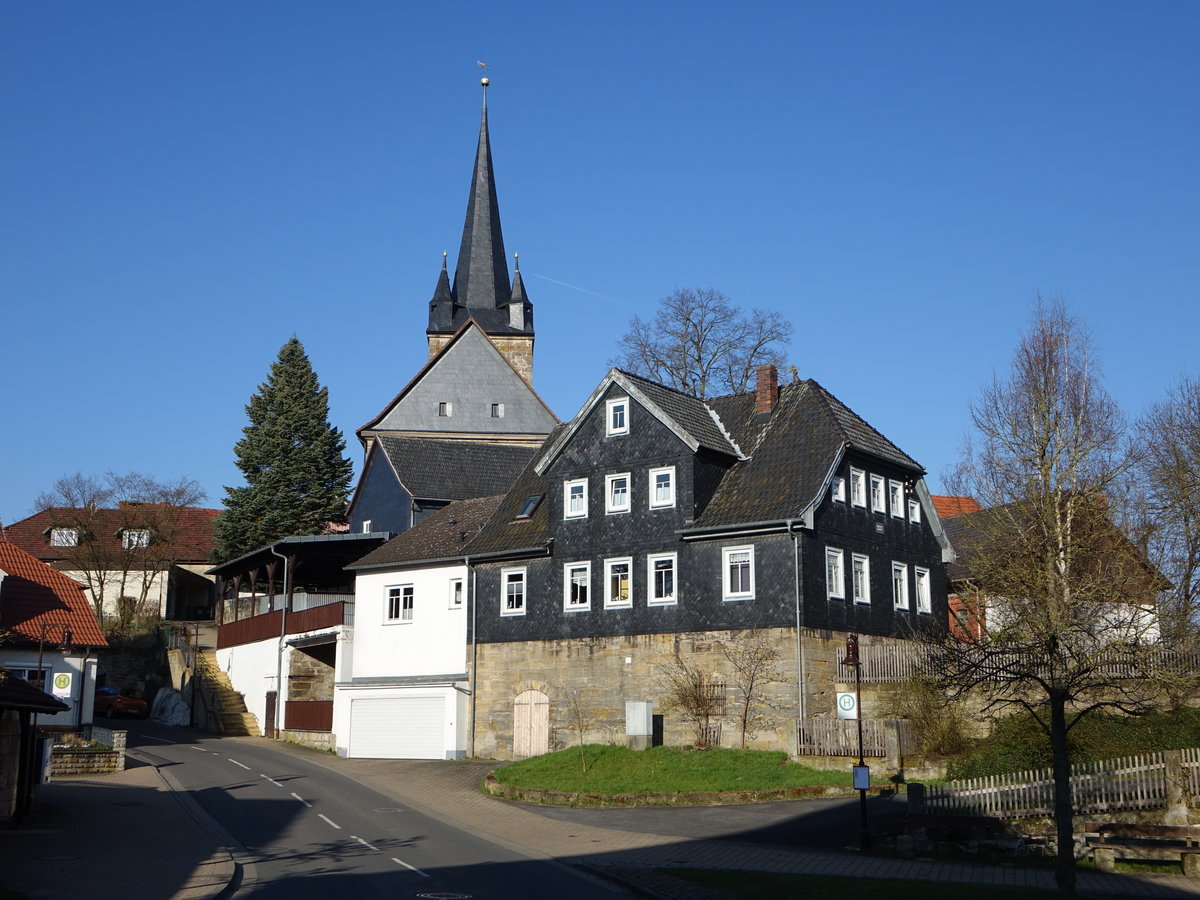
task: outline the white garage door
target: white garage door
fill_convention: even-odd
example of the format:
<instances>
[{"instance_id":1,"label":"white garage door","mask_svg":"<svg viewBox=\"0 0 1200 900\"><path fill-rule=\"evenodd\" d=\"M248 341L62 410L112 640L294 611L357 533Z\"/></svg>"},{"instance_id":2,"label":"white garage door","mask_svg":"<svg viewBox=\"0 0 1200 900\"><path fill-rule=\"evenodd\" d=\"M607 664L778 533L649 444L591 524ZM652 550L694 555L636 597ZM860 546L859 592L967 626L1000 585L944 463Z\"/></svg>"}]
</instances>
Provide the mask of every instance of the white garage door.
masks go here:
<instances>
[{"instance_id":1,"label":"white garage door","mask_svg":"<svg viewBox=\"0 0 1200 900\"><path fill-rule=\"evenodd\" d=\"M353 699L351 707L351 731L348 756L360 758L445 759L445 750L443 738L445 725L444 697L434 696L405 698L373 698Z\"/></svg>"}]
</instances>

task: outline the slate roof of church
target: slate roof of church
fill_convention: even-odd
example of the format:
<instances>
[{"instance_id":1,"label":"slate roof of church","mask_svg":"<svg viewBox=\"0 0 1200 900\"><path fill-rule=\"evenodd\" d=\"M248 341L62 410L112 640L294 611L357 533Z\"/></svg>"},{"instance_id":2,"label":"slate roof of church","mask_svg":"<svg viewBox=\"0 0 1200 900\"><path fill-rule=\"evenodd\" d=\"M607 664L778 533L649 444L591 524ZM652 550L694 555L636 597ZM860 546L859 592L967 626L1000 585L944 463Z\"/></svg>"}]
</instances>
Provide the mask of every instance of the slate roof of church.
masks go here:
<instances>
[{"instance_id":1,"label":"slate roof of church","mask_svg":"<svg viewBox=\"0 0 1200 900\"><path fill-rule=\"evenodd\" d=\"M491 516L504 497L501 493L493 496L454 501L347 567L356 570L401 565L407 563L461 558L468 552L466 548Z\"/></svg>"},{"instance_id":2,"label":"slate roof of church","mask_svg":"<svg viewBox=\"0 0 1200 900\"><path fill-rule=\"evenodd\" d=\"M379 445L402 485L414 499L450 500L498 494L508 489L536 452L537 448L476 441L439 440L422 437L379 436Z\"/></svg>"}]
</instances>

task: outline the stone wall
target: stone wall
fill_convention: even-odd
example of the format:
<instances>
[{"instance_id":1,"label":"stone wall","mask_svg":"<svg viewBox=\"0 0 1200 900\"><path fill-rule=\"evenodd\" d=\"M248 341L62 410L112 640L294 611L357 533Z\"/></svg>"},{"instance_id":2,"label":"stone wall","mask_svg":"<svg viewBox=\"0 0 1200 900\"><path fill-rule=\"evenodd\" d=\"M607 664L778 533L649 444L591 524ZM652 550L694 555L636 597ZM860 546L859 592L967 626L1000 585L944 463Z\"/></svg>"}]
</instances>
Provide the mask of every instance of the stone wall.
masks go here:
<instances>
[{"instance_id":1,"label":"stone wall","mask_svg":"<svg viewBox=\"0 0 1200 900\"><path fill-rule=\"evenodd\" d=\"M337 645L331 644L305 648L296 648L289 655L289 668L287 682L287 701L333 701L335 673L334 663Z\"/></svg>"},{"instance_id":2,"label":"stone wall","mask_svg":"<svg viewBox=\"0 0 1200 900\"><path fill-rule=\"evenodd\" d=\"M718 683L724 681L725 712L721 719L720 745L735 748L741 745L739 718L743 696L730 656L751 645L774 650L773 672L758 692L746 738L746 748L794 751L798 699L796 629L774 628L742 631L722 631L479 644L474 725L474 753L478 757L511 758L513 743L513 700L525 690L545 692L550 703L550 750L578 744L581 718L584 743L625 743L625 701L650 701L655 715L662 715L662 743L669 745L693 745L696 728L677 711L665 708L664 672L676 656L702 668ZM834 716L837 660L845 651L844 633L804 630L805 703L807 716ZM863 706L869 716L883 705L883 693L864 685Z\"/></svg>"}]
</instances>

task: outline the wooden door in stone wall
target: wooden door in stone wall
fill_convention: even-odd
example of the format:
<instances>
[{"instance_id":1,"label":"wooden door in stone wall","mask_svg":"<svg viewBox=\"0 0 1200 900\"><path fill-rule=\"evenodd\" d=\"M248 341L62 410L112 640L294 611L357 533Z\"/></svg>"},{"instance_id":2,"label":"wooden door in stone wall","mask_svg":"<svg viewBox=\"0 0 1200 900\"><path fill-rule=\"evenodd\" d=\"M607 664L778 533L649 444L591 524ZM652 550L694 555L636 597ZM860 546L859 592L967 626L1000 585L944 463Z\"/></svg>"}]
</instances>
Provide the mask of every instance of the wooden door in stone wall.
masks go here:
<instances>
[{"instance_id":1,"label":"wooden door in stone wall","mask_svg":"<svg viewBox=\"0 0 1200 900\"><path fill-rule=\"evenodd\" d=\"M549 699L542 691L528 690L517 696L513 702L513 758L519 759L546 753L549 749Z\"/></svg>"}]
</instances>

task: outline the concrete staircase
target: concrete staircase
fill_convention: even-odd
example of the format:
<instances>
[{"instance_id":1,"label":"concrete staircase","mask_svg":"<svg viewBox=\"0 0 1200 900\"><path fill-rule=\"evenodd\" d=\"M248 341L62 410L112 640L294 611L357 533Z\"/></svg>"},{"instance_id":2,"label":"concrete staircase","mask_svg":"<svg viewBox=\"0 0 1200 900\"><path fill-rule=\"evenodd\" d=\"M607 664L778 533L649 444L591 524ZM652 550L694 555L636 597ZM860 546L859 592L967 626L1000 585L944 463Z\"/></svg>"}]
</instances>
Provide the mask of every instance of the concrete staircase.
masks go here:
<instances>
[{"instance_id":1,"label":"concrete staircase","mask_svg":"<svg viewBox=\"0 0 1200 900\"><path fill-rule=\"evenodd\" d=\"M218 667L214 652L204 650L197 653L197 667L209 707L216 715L216 724L222 736L261 736L261 731L255 715L247 710L243 695L234 690L227 674Z\"/></svg>"}]
</instances>

